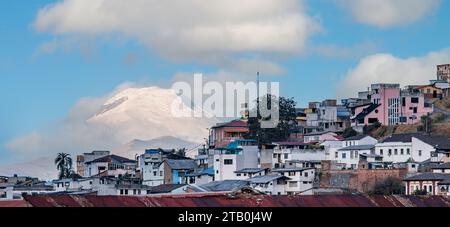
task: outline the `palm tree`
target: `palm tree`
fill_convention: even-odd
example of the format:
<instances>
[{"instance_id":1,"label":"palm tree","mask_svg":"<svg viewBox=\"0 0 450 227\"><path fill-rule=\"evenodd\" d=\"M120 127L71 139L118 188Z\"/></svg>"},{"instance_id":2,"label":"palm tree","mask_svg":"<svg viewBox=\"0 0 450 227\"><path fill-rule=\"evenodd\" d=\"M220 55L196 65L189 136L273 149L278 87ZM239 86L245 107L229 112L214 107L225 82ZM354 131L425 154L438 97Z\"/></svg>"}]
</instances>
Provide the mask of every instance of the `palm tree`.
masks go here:
<instances>
[{"instance_id":1,"label":"palm tree","mask_svg":"<svg viewBox=\"0 0 450 227\"><path fill-rule=\"evenodd\" d=\"M58 153L57 157L55 159L55 164L59 173L59 179L63 179L68 177L71 175L72 171L72 159L70 156L70 154L64 153Z\"/></svg>"}]
</instances>

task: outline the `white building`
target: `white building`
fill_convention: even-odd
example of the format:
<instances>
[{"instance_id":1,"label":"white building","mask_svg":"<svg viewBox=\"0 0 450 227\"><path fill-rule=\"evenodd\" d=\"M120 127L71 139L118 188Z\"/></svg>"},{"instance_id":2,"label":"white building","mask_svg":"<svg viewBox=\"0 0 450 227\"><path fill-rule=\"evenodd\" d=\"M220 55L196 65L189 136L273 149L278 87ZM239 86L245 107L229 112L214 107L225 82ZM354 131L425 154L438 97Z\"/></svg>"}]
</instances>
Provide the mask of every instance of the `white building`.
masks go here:
<instances>
[{"instance_id":1,"label":"white building","mask_svg":"<svg viewBox=\"0 0 450 227\"><path fill-rule=\"evenodd\" d=\"M378 140L370 136L366 135L358 135L353 137L345 138L342 142L342 147L354 146L359 145L374 145L378 143Z\"/></svg>"},{"instance_id":2,"label":"white building","mask_svg":"<svg viewBox=\"0 0 450 227\"><path fill-rule=\"evenodd\" d=\"M338 150L343 147L342 145L342 141L334 140L328 140L323 142L319 145L322 146L324 148L325 152L325 156L326 156L325 160L328 160L337 161L339 157L338 154Z\"/></svg>"},{"instance_id":3,"label":"white building","mask_svg":"<svg viewBox=\"0 0 450 227\"><path fill-rule=\"evenodd\" d=\"M312 190L314 186L315 176L315 168L285 168L283 169L276 169L271 172L277 173L290 178L287 182L285 190L287 195L312 195Z\"/></svg>"},{"instance_id":4,"label":"white building","mask_svg":"<svg viewBox=\"0 0 450 227\"><path fill-rule=\"evenodd\" d=\"M285 195L287 194L286 189L287 183L290 178L286 177L287 176L276 174L278 175L272 175L256 176L247 180L250 182L250 186L255 189L269 195Z\"/></svg>"},{"instance_id":5,"label":"white building","mask_svg":"<svg viewBox=\"0 0 450 227\"><path fill-rule=\"evenodd\" d=\"M281 142L279 143L274 143L275 146L273 150L272 168L280 168L285 165L287 161L299 160L304 161L317 161L326 160L326 151L323 149L314 149L310 148L310 144L307 144L299 142Z\"/></svg>"},{"instance_id":6,"label":"white building","mask_svg":"<svg viewBox=\"0 0 450 227\"><path fill-rule=\"evenodd\" d=\"M91 178L82 178L78 179L67 179L55 180L51 183L53 183L54 190L57 192L79 192L88 190L92 190L93 179Z\"/></svg>"},{"instance_id":7,"label":"white building","mask_svg":"<svg viewBox=\"0 0 450 227\"><path fill-rule=\"evenodd\" d=\"M360 158L360 155L374 155L375 153L375 146L373 145L351 145L353 146L349 146L339 149L338 152L338 160L337 158L338 163L342 163L345 164L345 168L348 169L357 169L358 167L359 162Z\"/></svg>"},{"instance_id":8,"label":"white building","mask_svg":"<svg viewBox=\"0 0 450 227\"><path fill-rule=\"evenodd\" d=\"M126 158L115 155L108 155L85 163L86 167L84 176L89 177L97 175L104 172L107 172L107 175L114 175L116 176L126 174L124 173L134 174L137 166L137 162Z\"/></svg>"},{"instance_id":9,"label":"white building","mask_svg":"<svg viewBox=\"0 0 450 227\"><path fill-rule=\"evenodd\" d=\"M376 154L383 156L384 162L401 163L405 162L411 158L418 162L422 162L431 158L435 162L448 160L450 148L450 142L448 138L442 137L437 137L416 133L412 134L394 134L377 144L375 150Z\"/></svg>"},{"instance_id":10,"label":"white building","mask_svg":"<svg viewBox=\"0 0 450 227\"><path fill-rule=\"evenodd\" d=\"M236 178L235 171L247 168L259 168L259 163L258 158L259 150L257 146L240 146L236 148L225 148L215 149L213 152L214 162L213 164L215 176L214 177L215 181L231 180Z\"/></svg>"},{"instance_id":11,"label":"white building","mask_svg":"<svg viewBox=\"0 0 450 227\"><path fill-rule=\"evenodd\" d=\"M263 176L267 174L268 170L269 169L259 168L246 168L236 171L235 172L235 179L238 180L244 180L257 176Z\"/></svg>"}]
</instances>

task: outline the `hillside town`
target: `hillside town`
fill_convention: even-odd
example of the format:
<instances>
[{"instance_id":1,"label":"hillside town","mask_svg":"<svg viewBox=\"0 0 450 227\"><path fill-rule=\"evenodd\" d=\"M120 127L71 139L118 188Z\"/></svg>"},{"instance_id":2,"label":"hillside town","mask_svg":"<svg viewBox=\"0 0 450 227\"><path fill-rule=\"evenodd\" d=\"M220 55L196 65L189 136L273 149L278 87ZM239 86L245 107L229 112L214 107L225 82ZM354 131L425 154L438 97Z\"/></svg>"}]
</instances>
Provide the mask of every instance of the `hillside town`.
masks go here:
<instances>
[{"instance_id":1,"label":"hillside town","mask_svg":"<svg viewBox=\"0 0 450 227\"><path fill-rule=\"evenodd\" d=\"M29 176L0 176L0 200L21 200L26 195L71 195L126 196L192 194L246 191L273 196L287 195L362 194L442 195L450 196L450 64L437 66L436 80L432 80L427 84L401 86L397 84L374 84L351 97L341 100L329 99L318 102L310 102L307 107L295 109L295 121L284 141L262 141L248 136L252 129L246 117L211 126L206 143L188 155L185 149L150 147L132 159L116 155L108 151L97 150L79 154L73 160L69 154L60 153L55 161L56 167L60 172L59 179L45 181Z\"/></svg>"}]
</instances>

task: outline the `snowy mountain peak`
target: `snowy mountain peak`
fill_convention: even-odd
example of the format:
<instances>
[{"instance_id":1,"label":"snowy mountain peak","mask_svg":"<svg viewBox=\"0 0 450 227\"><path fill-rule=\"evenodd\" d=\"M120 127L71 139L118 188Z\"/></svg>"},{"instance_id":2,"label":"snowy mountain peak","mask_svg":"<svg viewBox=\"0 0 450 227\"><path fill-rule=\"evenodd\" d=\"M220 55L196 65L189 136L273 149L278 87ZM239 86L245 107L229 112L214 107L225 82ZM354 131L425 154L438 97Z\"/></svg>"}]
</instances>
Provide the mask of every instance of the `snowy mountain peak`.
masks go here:
<instances>
[{"instance_id":1,"label":"snowy mountain peak","mask_svg":"<svg viewBox=\"0 0 450 227\"><path fill-rule=\"evenodd\" d=\"M147 87L143 88L130 88L122 90L105 102L100 112L94 116L88 119L88 123L107 127L108 129L113 130L116 135L121 142L125 143L134 139L149 140L165 136L169 136L179 138L186 141L192 141L197 143L202 142L208 133L207 128L216 123L216 119L208 118L180 117L175 115L172 111L172 106L174 103L185 110L192 111L202 111L195 108L194 110L190 107L186 105L174 90L155 87Z\"/></svg>"}]
</instances>

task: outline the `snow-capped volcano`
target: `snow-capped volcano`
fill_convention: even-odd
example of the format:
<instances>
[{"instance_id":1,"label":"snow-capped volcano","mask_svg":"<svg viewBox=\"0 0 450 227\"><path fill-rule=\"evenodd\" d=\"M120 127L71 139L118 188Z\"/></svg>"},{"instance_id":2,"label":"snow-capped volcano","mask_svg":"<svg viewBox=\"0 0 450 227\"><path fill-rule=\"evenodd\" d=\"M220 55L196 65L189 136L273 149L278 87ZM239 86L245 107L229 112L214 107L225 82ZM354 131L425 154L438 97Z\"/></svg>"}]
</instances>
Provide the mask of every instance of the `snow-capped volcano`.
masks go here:
<instances>
[{"instance_id":1,"label":"snow-capped volcano","mask_svg":"<svg viewBox=\"0 0 450 227\"><path fill-rule=\"evenodd\" d=\"M185 148L189 151L204 143L208 133L208 129L217 122L216 119L208 118L182 117L172 113L175 105L175 110L192 111L192 116L202 110L196 109L192 110L172 89L165 89L157 87L145 87L143 88L128 88L115 92L106 99L100 98L81 99L79 103L73 107L68 116L62 121L55 123L52 129L44 129L14 139L7 145L11 152L19 157L27 157L19 160L15 164L0 166L0 174L9 175L15 173L47 178L53 177L55 171L53 159L58 152L70 153L73 159L79 154L96 150L109 150L116 154L134 158L134 154L142 154L145 149L152 148L180 149Z\"/></svg>"},{"instance_id":2,"label":"snow-capped volcano","mask_svg":"<svg viewBox=\"0 0 450 227\"><path fill-rule=\"evenodd\" d=\"M134 140L134 139L147 140L165 136L169 136L198 143L202 143L208 132L207 128L214 124L216 120L209 118L197 118L193 117L197 113L201 110L187 106L177 94L171 89L164 89L156 87L148 87L144 88L128 88L116 94L105 103L97 114L88 120L89 124L102 125L116 131L119 138L122 142ZM192 111L191 117L179 117L174 110Z\"/></svg>"}]
</instances>

